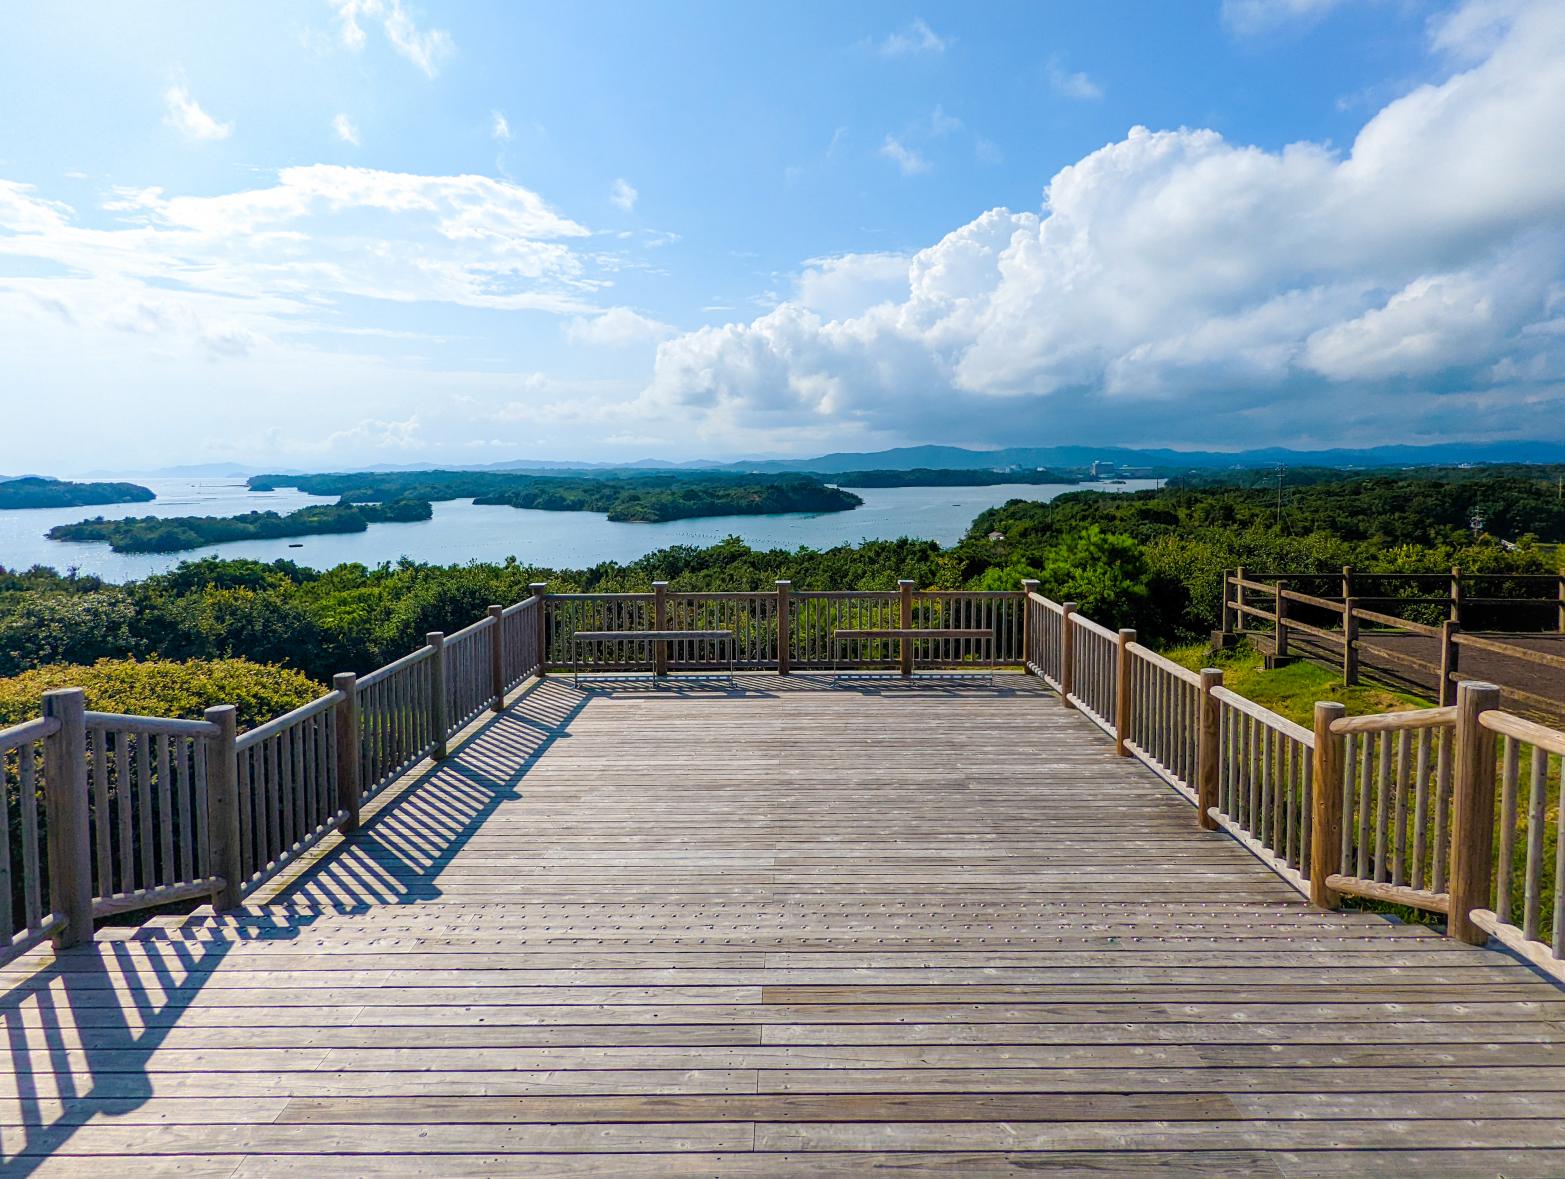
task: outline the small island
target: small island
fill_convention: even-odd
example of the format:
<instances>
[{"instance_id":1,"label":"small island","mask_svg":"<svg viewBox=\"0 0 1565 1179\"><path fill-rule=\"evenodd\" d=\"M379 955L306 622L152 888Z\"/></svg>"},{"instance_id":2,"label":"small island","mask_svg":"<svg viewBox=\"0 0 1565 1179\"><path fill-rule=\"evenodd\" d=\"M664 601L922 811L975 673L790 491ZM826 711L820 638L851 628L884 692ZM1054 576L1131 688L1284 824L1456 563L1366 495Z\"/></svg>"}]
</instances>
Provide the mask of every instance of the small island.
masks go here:
<instances>
[{"instance_id":1,"label":"small island","mask_svg":"<svg viewBox=\"0 0 1565 1179\"><path fill-rule=\"evenodd\" d=\"M50 540L74 542L108 542L114 552L129 553L177 552L222 543L365 531L373 523L426 521L432 517L432 505L426 501L400 499L385 503L321 505L303 508L285 515L272 511L249 513L234 517L137 517L115 520L99 518L51 528L47 535Z\"/></svg>"},{"instance_id":2,"label":"small island","mask_svg":"<svg viewBox=\"0 0 1565 1179\"><path fill-rule=\"evenodd\" d=\"M90 506L124 503L149 502L156 498L154 492L144 486L127 482L74 482L42 477L28 476L0 480L0 509L27 509Z\"/></svg>"},{"instance_id":3,"label":"small island","mask_svg":"<svg viewBox=\"0 0 1565 1179\"><path fill-rule=\"evenodd\" d=\"M710 516L847 511L862 505L861 497L812 475L762 475L689 471L665 473L630 472L585 476L547 476L491 471L466 472L433 470L427 471L252 477L248 483L253 491L292 487L309 494L340 496L342 503L374 503L396 498L431 500L471 499L480 505L502 505L533 510L598 512L617 522L651 523Z\"/></svg>"}]
</instances>

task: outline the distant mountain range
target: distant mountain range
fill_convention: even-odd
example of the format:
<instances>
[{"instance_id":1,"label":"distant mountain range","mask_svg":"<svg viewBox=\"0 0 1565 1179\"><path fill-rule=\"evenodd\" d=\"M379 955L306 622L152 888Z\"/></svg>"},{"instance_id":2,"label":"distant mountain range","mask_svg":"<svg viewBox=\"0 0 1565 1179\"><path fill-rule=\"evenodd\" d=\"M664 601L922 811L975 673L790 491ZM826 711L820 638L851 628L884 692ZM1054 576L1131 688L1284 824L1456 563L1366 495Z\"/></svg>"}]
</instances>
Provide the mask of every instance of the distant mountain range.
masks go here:
<instances>
[{"instance_id":1,"label":"distant mountain range","mask_svg":"<svg viewBox=\"0 0 1565 1179\"><path fill-rule=\"evenodd\" d=\"M867 452L835 452L810 458L731 461L645 459L632 462L554 461L521 459L478 465L451 465L434 462L371 465L354 470L382 472L435 470L512 471L570 474L657 470L708 470L762 473L803 472L826 474L872 470L950 469L973 470L1034 469L1044 467L1082 470L1099 461L1166 474L1188 471L1270 467L1276 465L1351 468L1387 468L1506 463L1565 463L1565 441L1512 441L1480 443L1455 442L1420 446L1403 445L1305 450L1275 447L1238 451L1190 451L1162 448L1068 445L977 450L941 445L922 445ZM164 468L140 473L157 476L246 476L264 473L261 469L233 463L211 463ZM301 474L305 472L272 468L271 473Z\"/></svg>"},{"instance_id":2,"label":"distant mountain range","mask_svg":"<svg viewBox=\"0 0 1565 1179\"><path fill-rule=\"evenodd\" d=\"M1052 467L1081 469L1098 460L1124 466L1151 468L1160 472L1273 466L1279 463L1294 466L1393 468L1409 466L1440 466L1467 463L1565 463L1565 442L1502 442L1498 443L1450 443L1421 446L1395 445L1356 449L1301 450L1270 448L1232 452L1069 445L1045 447L1023 447L984 451L937 445L898 448L875 452L838 452L809 459L767 460L726 464L724 469L760 472L788 471L837 472L870 469L987 469Z\"/></svg>"}]
</instances>

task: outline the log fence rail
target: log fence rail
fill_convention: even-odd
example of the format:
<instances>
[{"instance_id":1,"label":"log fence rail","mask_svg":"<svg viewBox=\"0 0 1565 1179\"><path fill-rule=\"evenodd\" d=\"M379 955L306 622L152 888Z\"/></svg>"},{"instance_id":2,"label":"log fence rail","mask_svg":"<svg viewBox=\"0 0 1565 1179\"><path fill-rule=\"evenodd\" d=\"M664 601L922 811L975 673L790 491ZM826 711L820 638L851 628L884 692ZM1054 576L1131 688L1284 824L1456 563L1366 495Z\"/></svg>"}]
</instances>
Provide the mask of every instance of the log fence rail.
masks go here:
<instances>
[{"instance_id":1,"label":"log fence rail","mask_svg":"<svg viewBox=\"0 0 1565 1179\"><path fill-rule=\"evenodd\" d=\"M1302 652L1311 658L1330 658L1349 685L1359 683L1366 637L1419 636L1436 642L1438 658L1424 658L1383 642L1374 645L1373 657L1399 671L1429 677L1442 707L1454 704L1457 684L1466 678L1460 667L1463 650L1488 652L1518 663L1565 672L1565 654L1544 651L1514 640L1548 634L1565 635L1565 574L1473 574L1454 567L1447 573L1364 573L1347 566L1338 573L1257 573L1241 568L1223 573L1222 629L1213 638L1222 645L1236 638L1257 637L1270 645L1272 658L1286 658L1296 650L1290 639L1301 634L1316 642ZM1474 632L1466 628L1486 610L1492 622L1500 607L1511 617L1527 612L1548 623L1547 629ZM1503 683L1503 693L1523 705L1558 712L1561 701L1512 683ZM1495 582L1538 588L1536 596L1474 595L1472 586ZM1365 589L1418 588L1431 580L1443 584L1441 594L1365 594ZM1441 623L1406 617L1408 607L1440 607ZM1295 587L1302 581L1341 589L1335 596L1303 592Z\"/></svg>"}]
</instances>

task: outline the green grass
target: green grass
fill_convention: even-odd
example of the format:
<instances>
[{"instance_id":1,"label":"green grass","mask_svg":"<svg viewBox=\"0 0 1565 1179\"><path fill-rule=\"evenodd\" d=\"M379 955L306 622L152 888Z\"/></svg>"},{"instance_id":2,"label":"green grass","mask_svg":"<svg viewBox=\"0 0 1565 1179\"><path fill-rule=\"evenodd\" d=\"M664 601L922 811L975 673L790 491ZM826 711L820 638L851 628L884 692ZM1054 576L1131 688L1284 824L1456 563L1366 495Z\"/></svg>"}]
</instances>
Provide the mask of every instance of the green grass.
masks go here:
<instances>
[{"instance_id":1,"label":"green grass","mask_svg":"<svg viewBox=\"0 0 1565 1179\"><path fill-rule=\"evenodd\" d=\"M1234 649L1215 653L1202 645L1174 648L1162 653L1167 657L1193 670L1214 666L1223 670L1225 686L1257 703L1307 728L1313 724L1314 703L1324 700L1342 702L1351 716L1432 707L1432 701L1369 683L1348 686L1338 674L1303 659L1274 670L1265 669L1261 655L1246 643Z\"/></svg>"}]
</instances>

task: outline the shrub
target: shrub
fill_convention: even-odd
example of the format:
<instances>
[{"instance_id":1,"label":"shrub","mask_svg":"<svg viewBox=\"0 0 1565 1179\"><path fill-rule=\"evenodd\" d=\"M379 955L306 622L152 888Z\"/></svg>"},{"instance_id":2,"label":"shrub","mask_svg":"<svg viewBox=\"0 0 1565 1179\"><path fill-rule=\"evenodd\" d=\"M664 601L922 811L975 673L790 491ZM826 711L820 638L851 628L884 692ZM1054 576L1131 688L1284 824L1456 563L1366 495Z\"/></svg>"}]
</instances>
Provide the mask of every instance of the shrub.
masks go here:
<instances>
[{"instance_id":1,"label":"shrub","mask_svg":"<svg viewBox=\"0 0 1565 1179\"><path fill-rule=\"evenodd\" d=\"M240 730L251 728L319 697L327 690L298 671L239 659L173 661L165 660L102 659L89 666L54 664L0 680L0 728L40 715L42 693L56 688L77 687L84 689L89 710L130 714L199 719L206 707L222 704L236 705Z\"/></svg>"}]
</instances>

